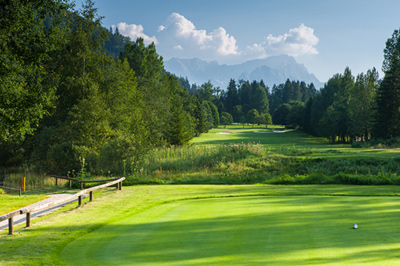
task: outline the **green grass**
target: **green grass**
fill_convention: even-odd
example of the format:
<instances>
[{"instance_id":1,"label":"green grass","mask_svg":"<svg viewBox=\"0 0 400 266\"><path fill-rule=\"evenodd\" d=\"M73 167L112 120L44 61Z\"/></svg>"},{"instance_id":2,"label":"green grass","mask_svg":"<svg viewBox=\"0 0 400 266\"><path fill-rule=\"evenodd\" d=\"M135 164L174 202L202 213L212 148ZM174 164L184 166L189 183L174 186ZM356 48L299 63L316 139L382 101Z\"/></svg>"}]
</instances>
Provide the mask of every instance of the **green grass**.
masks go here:
<instances>
[{"instance_id":1,"label":"green grass","mask_svg":"<svg viewBox=\"0 0 400 266\"><path fill-rule=\"evenodd\" d=\"M257 131L263 131L267 129L260 127L242 127L237 125L233 125L225 128L217 128L192 140L190 145L183 147L168 147L155 149L148 154L138 163L136 171L127 174L127 184L249 184L253 183L286 184L366 184L382 185L389 184L400 185L400 152L396 149L356 149L347 144L331 145L326 139L314 137L300 131L290 131L283 133L253 133ZM272 126L267 130L283 130L284 128L277 126ZM216 134L221 132L229 132L232 134Z\"/></svg>"},{"instance_id":2,"label":"green grass","mask_svg":"<svg viewBox=\"0 0 400 266\"><path fill-rule=\"evenodd\" d=\"M264 246L270 257L263 257L256 244L254 252L246 247L232 255L242 259L273 260L271 264L290 264L290 254L301 263L330 264L359 264L366 263L382 265L391 263L399 248L393 239L398 239L400 231L398 227L398 211L400 186L366 186L316 185L288 186L264 185L176 185L174 186L140 186L124 187L122 191L116 192L115 188L108 188L94 193L94 201L79 209L75 204L69 205L48 216L33 220L31 229L25 229L22 225L15 228L15 235L9 237L6 230L0 231L0 265L65 265L62 259L70 247L81 240L98 238L100 230L110 230L115 232L101 236L112 241L120 236L117 232L129 232L136 234L135 228L151 234L161 232L169 228L179 228L188 229L192 225L208 227L207 236L216 231L219 237L232 236L225 230L236 229L243 234L263 235L266 227L272 231L270 240L260 239L266 243L279 243L279 235L288 237L292 236L293 242L283 239L289 245L285 247ZM204 251L201 260L212 265L221 261ZM169 242L163 242L156 245L151 254L163 254L164 258L168 259L161 247ZM252 214L259 222L260 230L252 231ZM204 219L193 216L193 207L210 218ZM195 256L195 247L191 247L190 254L176 254L189 258ZM344 243L339 237L348 238L350 233L354 244ZM216 244L220 246L231 245L228 238ZM356 221L360 226L359 230L353 231L350 226ZM148 224L134 225L136 219ZM248 205L249 196L254 196L254 202ZM327 241L319 248L314 245L321 243L322 239ZM236 211L232 206L225 210L225 206L239 205ZM315 232L321 239L310 238ZM189 236L196 236L196 232L188 231ZM200 235L197 241L185 243L201 243ZM148 262L154 262L155 258L151 255ZM171 256L166 262L175 262ZM161 217L152 220L151 215L157 216ZM143 236L147 243L153 241ZM241 197L230 201L229 197ZM171 246L171 250L176 250L177 246ZM310 234L300 232L300 228ZM133 258L123 264L128 265ZM108 253L110 258L116 254ZM249 209L248 216L243 215ZM188 214L187 224L184 218ZM179 238L185 238L177 232ZM319 218L324 223L317 223ZM164 208L166 216L161 213ZM228 253L227 260L232 259ZM143 259L144 253L138 256ZM244 235L242 239L249 241ZM172 212L167 215L169 208Z\"/></svg>"},{"instance_id":3,"label":"green grass","mask_svg":"<svg viewBox=\"0 0 400 266\"><path fill-rule=\"evenodd\" d=\"M106 226L74 241L63 249L60 258L72 265L272 265L307 265L311 264L328 265L355 265L396 264L400 256L396 252L400 247L398 240L400 234L398 222L400 198L366 197L276 196L274 197L249 197L187 201L165 204ZM354 222L360 225L358 230L351 229Z\"/></svg>"},{"instance_id":4,"label":"green grass","mask_svg":"<svg viewBox=\"0 0 400 266\"><path fill-rule=\"evenodd\" d=\"M230 125L225 128L221 127L213 129L197 138L192 139L190 143L197 145L209 145L250 143L259 144L271 151L283 154L307 155L308 157L327 158L387 158L400 157L400 152L396 149L391 149L351 148L351 144L330 144L327 139L312 136L300 131L289 131L285 133L278 133L256 134L255 131L263 131L284 130L284 126L272 125L267 128L258 126L247 126L243 127L238 125ZM228 132L232 134L216 134L220 132Z\"/></svg>"},{"instance_id":5,"label":"green grass","mask_svg":"<svg viewBox=\"0 0 400 266\"><path fill-rule=\"evenodd\" d=\"M17 194L1 194L0 197L0 215L3 215L8 213L14 211L31 204L44 199L47 198L45 195L24 195L24 194L20 196Z\"/></svg>"},{"instance_id":6,"label":"green grass","mask_svg":"<svg viewBox=\"0 0 400 266\"><path fill-rule=\"evenodd\" d=\"M39 201L46 199L48 196L45 195L60 193L67 193L76 192L76 190L68 190L64 187L61 186L57 187L50 187L39 189L22 192L20 197L18 193L6 194L0 194L0 215L6 214Z\"/></svg>"}]
</instances>

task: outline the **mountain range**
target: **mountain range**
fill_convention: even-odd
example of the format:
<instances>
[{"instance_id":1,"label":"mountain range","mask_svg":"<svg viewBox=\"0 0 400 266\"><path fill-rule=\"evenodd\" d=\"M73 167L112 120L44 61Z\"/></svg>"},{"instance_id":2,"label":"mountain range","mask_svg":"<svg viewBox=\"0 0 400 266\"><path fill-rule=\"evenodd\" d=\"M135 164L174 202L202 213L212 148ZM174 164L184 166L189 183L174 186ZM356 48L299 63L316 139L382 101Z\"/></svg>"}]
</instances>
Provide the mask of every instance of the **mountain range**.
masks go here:
<instances>
[{"instance_id":1,"label":"mountain range","mask_svg":"<svg viewBox=\"0 0 400 266\"><path fill-rule=\"evenodd\" d=\"M271 87L275 84L285 83L287 79L294 81L303 81L308 84L312 82L317 89L321 88L324 85L318 80L314 74L310 73L304 65L296 62L295 58L287 55L281 55L277 56L273 56L263 59L250 60L240 64L232 65L220 64L216 61L204 61L196 58L192 59L186 59L172 58L164 62L165 70L179 77L183 77L188 79L190 83L200 85L210 80L213 85L224 89L228 86L230 79L240 80L240 79L252 81L254 80L258 81L263 80L265 84Z\"/></svg>"}]
</instances>

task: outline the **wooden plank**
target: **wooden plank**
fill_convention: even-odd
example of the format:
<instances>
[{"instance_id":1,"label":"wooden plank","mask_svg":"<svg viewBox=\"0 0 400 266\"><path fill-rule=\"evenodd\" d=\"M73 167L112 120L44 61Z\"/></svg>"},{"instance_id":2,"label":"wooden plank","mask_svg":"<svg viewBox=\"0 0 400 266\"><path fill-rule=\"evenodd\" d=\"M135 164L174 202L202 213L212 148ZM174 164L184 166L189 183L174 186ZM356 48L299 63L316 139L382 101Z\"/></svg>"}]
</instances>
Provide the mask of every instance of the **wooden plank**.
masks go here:
<instances>
[{"instance_id":1,"label":"wooden plank","mask_svg":"<svg viewBox=\"0 0 400 266\"><path fill-rule=\"evenodd\" d=\"M18 211L14 211L4 215L0 216L0 222L8 219L16 215L20 214L20 210L16 210Z\"/></svg>"},{"instance_id":2,"label":"wooden plank","mask_svg":"<svg viewBox=\"0 0 400 266\"><path fill-rule=\"evenodd\" d=\"M99 180L79 180L76 182L85 183L91 183L104 182L108 182L118 180L121 178L119 176L118 178L114 178Z\"/></svg>"},{"instance_id":3,"label":"wooden plank","mask_svg":"<svg viewBox=\"0 0 400 266\"><path fill-rule=\"evenodd\" d=\"M58 178L62 179L76 181L80 181L78 179L74 178L67 177L63 176L51 175L49 176L53 177L57 179Z\"/></svg>"},{"instance_id":4,"label":"wooden plank","mask_svg":"<svg viewBox=\"0 0 400 266\"><path fill-rule=\"evenodd\" d=\"M119 179L112 182L111 182L97 186L83 190L79 192L76 194L74 195L78 195L77 196L89 193L91 191L95 191L95 190L109 186L111 186L119 182L123 182L121 181L125 180L125 177L121 177L123 178L119 178Z\"/></svg>"},{"instance_id":5,"label":"wooden plank","mask_svg":"<svg viewBox=\"0 0 400 266\"><path fill-rule=\"evenodd\" d=\"M20 214L22 214L30 212L35 212L44 209L61 204L62 203L67 202L73 200L77 198L77 195L76 197L75 194L68 197L50 202L44 203L40 205L35 205L37 206L33 208L31 207L26 207L19 210Z\"/></svg>"},{"instance_id":6,"label":"wooden plank","mask_svg":"<svg viewBox=\"0 0 400 266\"><path fill-rule=\"evenodd\" d=\"M75 178L71 178L63 176L51 175L51 177L63 179L68 180L75 181L81 183L88 183L105 182L114 181L120 179L120 177L112 178L108 179L96 180L80 180Z\"/></svg>"},{"instance_id":7,"label":"wooden plank","mask_svg":"<svg viewBox=\"0 0 400 266\"><path fill-rule=\"evenodd\" d=\"M90 191L89 194L90 198L89 196L89 200L90 202L93 201L93 191Z\"/></svg>"}]
</instances>

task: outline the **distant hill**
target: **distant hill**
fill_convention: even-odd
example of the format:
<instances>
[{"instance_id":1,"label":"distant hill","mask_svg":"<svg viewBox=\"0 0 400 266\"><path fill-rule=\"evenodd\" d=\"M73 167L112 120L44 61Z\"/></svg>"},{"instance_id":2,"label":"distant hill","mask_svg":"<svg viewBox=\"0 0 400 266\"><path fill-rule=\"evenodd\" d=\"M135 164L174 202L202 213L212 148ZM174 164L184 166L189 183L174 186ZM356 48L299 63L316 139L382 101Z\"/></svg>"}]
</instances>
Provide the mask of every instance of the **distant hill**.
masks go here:
<instances>
[{"instance_id":1,"label":"distant hill","mask_svg":"<svg viewBox=\"0 0 400 266\"><path fill-rule=\"evenodd\" d=\"M304 65L297 63L293 57L286 55L279 55L266 58L248 61L241 64L233 65L219 64L215 61L208 62L198 59L184 59L172 58L164 62L165 70L178 76L187 77L190 83L196 83L198 86L210 80L213 85L219 86L224 90L227 86L231 77L237 81L241 79L253 81L254 80L260 81L262 79L267 86L271 87L275 84L279 84L283 83L288 79L296 81L304 81L307 83L313 83L318 90L324 85L311 73L307 69Z\"/></svg>"}]
</instances>

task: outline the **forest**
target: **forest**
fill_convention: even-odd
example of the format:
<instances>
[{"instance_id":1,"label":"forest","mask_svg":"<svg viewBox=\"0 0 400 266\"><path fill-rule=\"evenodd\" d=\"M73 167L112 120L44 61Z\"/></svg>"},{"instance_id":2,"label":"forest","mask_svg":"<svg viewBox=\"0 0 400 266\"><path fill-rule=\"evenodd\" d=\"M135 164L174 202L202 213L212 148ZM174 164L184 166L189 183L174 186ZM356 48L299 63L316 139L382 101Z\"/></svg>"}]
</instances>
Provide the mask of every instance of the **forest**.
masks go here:
<instances>
[{"instance_id":1,"label":"forest","mask_svg":"<svg viewBox=\"0 0 400 266\"><path fill-rule=\"evenodd\" d=\"M206 132L212 128L234 123L263 125L276 124L284 125L288 128L302 130L312 135L328 138L331 143L353 143L354 147L365 145L373 141L397 144L400 136L400 32L396 29L386 43L382 70L384 75L381 80L375 67L354 76L349 68L331 77L320 90L312 84L288 80L269 89L262 81L230 80L228 88L215 87L209 82L200 85L192 84L184 77L177 77L164 70L163 59L157 52L155 44L145 45L143 39L132 40L120 34L118 28L104 29L93 1L88 1L79 9L64 1L53 0L29 1L8 1L0 7L0 160L0 168L19 167L26 165L36 170L66 175L71 171L81 169L83 165L94 174L102 175L110 171L116 173L128 165L132 167L151 149L169 146L184 146L194 137Z\"/></svg>"}]
</instances>

